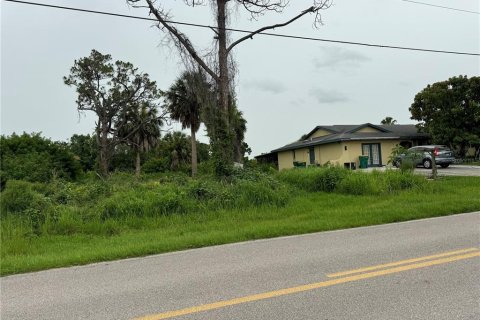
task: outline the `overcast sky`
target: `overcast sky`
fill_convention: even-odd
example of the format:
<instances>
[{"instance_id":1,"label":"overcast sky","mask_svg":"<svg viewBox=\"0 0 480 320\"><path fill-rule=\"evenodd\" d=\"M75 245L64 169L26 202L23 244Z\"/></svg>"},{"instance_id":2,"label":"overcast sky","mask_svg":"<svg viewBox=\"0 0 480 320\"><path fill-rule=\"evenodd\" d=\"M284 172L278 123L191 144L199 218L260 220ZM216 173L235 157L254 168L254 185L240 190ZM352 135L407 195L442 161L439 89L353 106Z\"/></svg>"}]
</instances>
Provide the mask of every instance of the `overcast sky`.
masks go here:
<instances>
[{"instance_id":1,"label":"overcast sky","mask_svg":"<svg viewBox=\"0 0 480 320\"><path fill-rule=\"evenodd\" d=\"M253 156L292 142L318 125L377 123L389 115L402 124L412 123L408 109L417 93L429 84L459 75L476 76L480 75L480 57L398 50L260 36L238 45L234 53L239 72L236 78L236 89L239 107L248 122L246 140L253 150ZM161 89L167 89L183 69L175 50L162 45L163 34L151 22L32 6L1 1L1 133L41 132L54 140L67 140L71 135L93 133L95 116L91 113L79 118L76 109L74 89L63 84L62 77L68 74L74 60L88 55L93 48L118 60L129 61L156 80ZM476 53L480 53L480 15L417 4L400 0L368 0L358 1L336 0L331 8L322 12L323 25L318 29L312 28L313 16L306 16L289 26L275 31L284 34L377 44ZM286 21L311 5L313 0L293 0L282 14L270 13L252 22L239 6L232 17L231 28L255 29L264 25ZM147 17L147 10L130 8L124 0L30 0L37 2ZM181 0L163 1L176 21L214 25L210 6L190 8ZM211 30L191 27L179 27L191 40L198 49L208 49L214 35ZM480 11L478 0L420 0L429 3L476 12ZM233 32L232 40L241 36Z\"/></svg>"}]
</instances>

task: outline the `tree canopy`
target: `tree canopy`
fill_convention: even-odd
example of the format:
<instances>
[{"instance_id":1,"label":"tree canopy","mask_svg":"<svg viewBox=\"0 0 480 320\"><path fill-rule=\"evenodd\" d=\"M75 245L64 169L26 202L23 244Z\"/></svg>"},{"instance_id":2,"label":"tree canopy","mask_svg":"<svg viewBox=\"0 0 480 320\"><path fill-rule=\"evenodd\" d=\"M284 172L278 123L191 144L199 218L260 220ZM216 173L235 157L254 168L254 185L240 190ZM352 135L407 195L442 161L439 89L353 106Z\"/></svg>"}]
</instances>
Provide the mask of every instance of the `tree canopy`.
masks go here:
<instances>
[{"instance_id":1,"label":"tree canopy","mask_svg":"<svg viewBox=\"0 0 480 320\"><path fill-rule=\"evenodd\" d=\"M151 81L148 74L139 72L130 62L117 61L113 63L110 55L104 55L93 49L90 56L76 60L68 76L64 77L64 84L76 87L77 95L77 108L78 112L90 111L94 112L98 118L95 131L97 142L100 173L105 177L108 173L109 162L115 145L122 142L118 135L119 126L124 124L119 118L130 109L135 108L142 103L152 107L159 104L160 92L157 88L155 81Z\"/></svg>"},{"instance_id":2,"label":"tree canopy","mask_svg":"<svg viewBox=\"0 0 480 320\"><path fill-rule=\"evenodd\" d=\"M396 120L391 117L388 116L386 117L382 120L381 119L381 124L386 125L395 125L397 122L397 120Z\"/></svg>"},{"instance_id":3,"label":"tree canopy","mask_svg":"<svg viewBox=\"0 0 480 320\"><path fill-rule=\"evenodd\" d=\"M420 121L419 126L422 130L430 134L434 143L447 145L454 150L456 150L460 156L464 157L468 148L475 148L477 157L480 151L480 77L475 77L460 76L453 77L445 81L437 82L429 85L416 95L414 101L409 109L411 113L411 119Z\"/></svg>"},{"instance_id":4,"label":"tree canopy","mask_svg":"<svg viewBox=\"0 0 480 320\"><path fill-rule=\"evenodd\" d=\"M49 139L40 136L40 133L23 133L21 136L14 133L10 136L0 136L1 160L1 169L3 178L20 180L21 179L36 182L47 182L54 178L62 178L68 180L74 180L81 174L81 164L69 150L66 144L57 142L53 142Z\"/></svg>"}]
</instances>

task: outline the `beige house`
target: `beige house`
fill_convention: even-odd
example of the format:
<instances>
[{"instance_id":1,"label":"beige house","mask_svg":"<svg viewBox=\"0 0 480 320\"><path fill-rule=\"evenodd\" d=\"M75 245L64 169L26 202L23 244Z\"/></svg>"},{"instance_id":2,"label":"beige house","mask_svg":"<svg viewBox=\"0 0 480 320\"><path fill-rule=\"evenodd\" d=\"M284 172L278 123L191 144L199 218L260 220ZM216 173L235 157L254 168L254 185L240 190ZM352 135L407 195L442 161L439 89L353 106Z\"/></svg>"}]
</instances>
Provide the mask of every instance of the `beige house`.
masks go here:
<instances>
[{"instance_id":1,"label":"beige house","mask_svg":"<svg viewBox=\"0 0 480 320\"><path fill-rule=\"evenodd\" d=\"M291 168L298 166L323 165L327 163L352 168L359 168L359 156L368 156L368 167L385 166L393 148L397 145L408 147L424 144L429 138L428 134L418 132L415 125L375 125L366 123L359 125L341 125L317 126L300 140L256 157L259 161L270 162L277 162L279 170Z\"/></svg>"}]
</instances>

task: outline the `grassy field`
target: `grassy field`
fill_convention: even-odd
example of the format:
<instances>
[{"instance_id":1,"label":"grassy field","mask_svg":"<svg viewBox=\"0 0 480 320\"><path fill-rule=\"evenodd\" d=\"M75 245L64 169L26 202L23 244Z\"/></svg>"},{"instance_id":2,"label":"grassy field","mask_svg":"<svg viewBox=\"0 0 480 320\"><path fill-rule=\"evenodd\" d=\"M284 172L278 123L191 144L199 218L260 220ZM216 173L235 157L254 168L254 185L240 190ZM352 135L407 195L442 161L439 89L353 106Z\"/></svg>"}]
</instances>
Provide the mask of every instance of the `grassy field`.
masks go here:
<instances>
[{"instance_id":1,"label":"grassy field","mask_svg":"<svg viewBox=\"0 0 480 320\"><path fill-rule=\"evenodd\" d=\"M11 183L2 194L1 274L3 275L131 257L241 241L410 220L480 210L480 177L446 177L433 182L401 171L369 174L347 172L339 169L295 170L278 174L244 174L236 180L222 183L209 180L194 180L184 177L166 177L150 176L138 181L122 176L113 177L107 183L90 180L86 182L66 184L61 181L60 186L26 184L22 182ZM24 203L13 197L20 189L31 193Z\"/></svg>"}]
</instances>

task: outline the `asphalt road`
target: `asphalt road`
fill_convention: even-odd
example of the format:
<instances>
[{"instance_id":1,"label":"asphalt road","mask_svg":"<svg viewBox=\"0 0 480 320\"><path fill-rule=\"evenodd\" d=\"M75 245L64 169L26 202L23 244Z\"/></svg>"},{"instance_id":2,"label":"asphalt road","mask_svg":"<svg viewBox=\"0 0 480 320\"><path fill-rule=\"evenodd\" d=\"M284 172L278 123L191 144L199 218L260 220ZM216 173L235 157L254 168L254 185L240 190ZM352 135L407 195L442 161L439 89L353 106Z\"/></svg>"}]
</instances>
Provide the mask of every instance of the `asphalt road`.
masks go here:
<instances>
[{"instance_id":1,"label":"asphalt road","mask_svg":"<svg viewBox=\"0 0 480 320\"><path fill-rule=\"evenodd\" d=\"M179 319L468 319L480 319L480 212L393 224L240 243L71 268L65 268L1 278L1 319L129 319L137 317L142 320L166 318ZM347 270L354 270L350 273L334 274Z\"/></svg>"}]
</instances>

